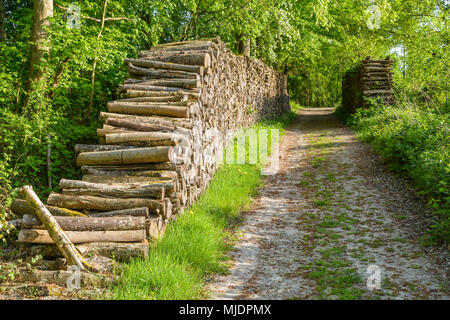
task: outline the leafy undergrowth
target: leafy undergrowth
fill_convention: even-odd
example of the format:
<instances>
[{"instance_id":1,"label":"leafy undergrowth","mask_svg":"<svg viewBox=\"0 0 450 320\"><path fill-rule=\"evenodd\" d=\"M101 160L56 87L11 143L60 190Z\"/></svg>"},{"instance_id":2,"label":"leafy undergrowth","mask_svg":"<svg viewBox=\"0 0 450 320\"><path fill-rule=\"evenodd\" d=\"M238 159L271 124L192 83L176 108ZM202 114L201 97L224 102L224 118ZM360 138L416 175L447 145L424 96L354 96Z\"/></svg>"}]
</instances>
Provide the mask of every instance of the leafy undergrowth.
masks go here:
<instances>
[{"instance_id":1,"label":"leafy undergrowth","mask_svg":"<svg viewBox=\"0 0 450 320\"><path fill-rule=\"evenodd\" d=\"M261 182L261 165L240 165L234 164L221 166L205 192L191 208L185 210L185 213L169 224L164 237L152 245L148 259L135 259L122 267L121 279L119 283L105 294L104 298L121 299L197 299L205 297L204 287L206 278L212 274L226 272L227 268L226 264L227 258L225 254L232 244L232 226L239 222L240 213L248 207ZM282 129L293 117L294 113L289 113L274 121L264 121L254 126L258 129Z\"/></svg>"},{"instance_id":2,"label":"leafy undergrowth","mask_svg":"<svg viewBox=\"0 0 450 320\"><path fill-rule=\"evenodd\" d=\"M358 136L364 141L371 143L376 151L382 155L388 162L393 170L407 174L414 182L420 193L427 196L436 213L435 223L431 226L432 232L431 240L444 241L450 244L450 193L448 188L450 173L450 160L449 129L448 125L450 118L448 113L440 114L429 112L423 109L394 106L374 106L367 109L360 109L350 117L349 121L353 128L358 131Z\"/></svg>"}]
</instances>

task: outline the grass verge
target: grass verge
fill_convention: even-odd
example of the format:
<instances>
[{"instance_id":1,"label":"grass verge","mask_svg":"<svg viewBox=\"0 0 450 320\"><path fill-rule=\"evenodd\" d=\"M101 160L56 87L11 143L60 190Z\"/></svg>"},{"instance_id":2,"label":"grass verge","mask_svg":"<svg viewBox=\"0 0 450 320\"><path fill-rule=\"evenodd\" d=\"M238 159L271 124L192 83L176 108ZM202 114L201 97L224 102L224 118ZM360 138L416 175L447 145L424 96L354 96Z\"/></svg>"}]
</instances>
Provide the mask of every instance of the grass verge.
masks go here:
<instances>
[{"instance_id":1,"label":"grass verge","mask_svg":"<svg viewBox=\"0 0 450 320\"><path fill-rule=\"evenodd\" d=\"M226 252L231 247L232 228L239 220L240 213L247 208L261 183L260 165L222 165L205 192L199 199L195 205L188 209L175 222L168 225L166 233L163 238L153 244L150 250L148 260L136 259L123 266L119 283L105 293L103 298L112 299L155 299L159 300L170 299L198 299L206 297L205 281L209 275L216 273L223 273L227 271L227 259ZM263 129L281 129L280 137L283 133L283 128L295 117L295 113L288 113L274 121L263 121L255 125L256 130Z\"/></svg>"}]
</instances>

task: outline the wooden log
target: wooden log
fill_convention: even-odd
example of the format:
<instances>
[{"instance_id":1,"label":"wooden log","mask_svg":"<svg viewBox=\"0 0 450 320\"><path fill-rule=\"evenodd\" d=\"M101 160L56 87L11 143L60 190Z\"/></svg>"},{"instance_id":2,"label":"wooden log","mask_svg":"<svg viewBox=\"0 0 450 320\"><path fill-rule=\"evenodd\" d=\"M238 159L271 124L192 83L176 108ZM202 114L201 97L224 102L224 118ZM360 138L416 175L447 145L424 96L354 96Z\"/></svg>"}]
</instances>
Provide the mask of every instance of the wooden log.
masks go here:
<instances>
[{"instance_id":1,"label":"wooden log","mask_svg":"<svg viewBox=\"0 0 450 320\"><path fill-rule=\"evenodd\" d=\"M76 144L74 150L75 148L75 154L78 155L79 153L86 152L107 151L115 150L128 149L133 149L133 146L110 145L94 145L80 144Z\"/></svg>"},{"instance_id":2,"label":"wooden log","mask_svg":"<svg viewBox=\"0 0 450 320\"><path fill-rule=\"evenodd\" d=\"M126 98L151 97L162 97L171 96L181 100L186 95L190 101L194 101L198 100L200 96L199 93L191 90L183 90L179 88L175 92L171 91L160 91L154 90L156 91L147 90L143 91L130 89L125 90L124 95Z\"/></svg>"},{"instance_id":3,"label":"wooden log","mask_svg":"<svg viewBox=\"0 0 450 320\"><path fill-rule=\"evenodd\" d=\"M134 185L138 184L142 188L164 188L166 193L170 194L175 190L177 190L176 180L172 180L162 179L159 177L132 176L103 176L83 175L83 182L89 182L99 184L107 184L113 186L120 185Z\"/></svg>"},{"instance_id":4,"label":"wooden log","mask_svg":"<svg viewBox=\"0 0 450 320\"><path fill-rule=\"evenodd\" d=\"M164 188L147 188L133 189L131 190L119 188L111 188L93 189L67 189L62 191L62 195L75 196L95 196L99 197L122 198L137 198L150 199L163 200L164 196Z\"/></svg>"},{"instance_id":5,"label":"wooden log","mask_svg":"<svg viewBox=\"0 0 450 320\"><path fill-rule=\"evenodd\" d=\"M364 96L365 95L378 94L392 94L394 93L393 90L365 90L367 91L363 91Z\"/></svg>"},{"instance_id":6,"label":"wooden log","mask_svg":"<svg viewBox=\"0 0 450 320\"><path fill-rule=\"evenodd\" d=\"M209 50L212 48L212 44L208 43L208 44L201 43L197 44L193 43L191 44L182 45L178 46L162 47L154 47L149 50L152 51L158 51L162 50L169 51L186 51L186 50L190 51L194 51Z\"/></svg>"},{"instance_id":7,"label":"wooden log","mask_svg":"<svg viewBox=\"0 0 450 320\"><path fill-rule=\"evenodd\" d=\"M115 113L122 113L136 115L153 115L173 117L180 118L189 118L190 112L190 108L186 107L167 105L159 105L145 106L137 104L129 104L113 103L108 105L108 111Z\"/></svg>"},{"instance_id":8,"label":"wooden log","mask_svg":"<svg viewBox=\"0 0 450 320\"><path fill-rule=\"evenodd\" d=\"M174 78L172 79L129 79L124 82L124 84L138 84L144 86L170 87L190 89L193 88L197 88L201 86L201 82L199 78L197 79L182 79Z\"/></svg>"},{"instance_id":9,"label":"wooden log","mask_svg":"<svg viewBox=\"0 0 450 320\"><path fill-rule=\"evenodd\" d=\"M121 133L126 133L133 132L132 130L125 128L116 128L110 127L112 128L99 128L96 130L98 135L99 139L103 139L102 142L98 142L101 144L105 144L105 142L104 138L106 134ZM125 148L120 148L123 149Z\"/></svg>"},{"instance_id":10,"label":"wooden log","mask_svg":"<svg viewBox=\"0 0 450 320\"><path fill-rule=\"evenodd\" d=\"M149 132L167 130L173 131L177 127L170 125L171 126L165 125L163 125L155 123L144 123L136 121L132 121L124 119L112 118L107 118L105 121L106 124L118 127L122 127L136 131Z\"/></svg>"},{"instance_id":11,"label":"wooden log","mask_svg":"<svg viewBox=\"0 0 450 320\"><path fill-rule=\"evenodd\" d=\"M159 61L175 63L187 65L197 65L205 67L211 67L211 55L207 52L203 52L187 51L189 52L171 53L162 52L160 53L155 53L153 52L149 54L141 56L145 59L150 59L154 61Z\"/></svg>"},{"instance_id":12,"label":"wooden log","mask_svg":"<svg viewBox=\"0 0 450 320\"><path fill-rule=\"evenodd\" d=\"M67 236L72 243L108 242L137 242L144 241L146 236L145 229L138 230L105 231L66 231ZM54 242L47 231L48 230L30 229L22 229L19 231L18 240L19 242L36 243L49 244Z\"/></svg>"},{"instance_id":13,"label":"wooden log","mask_svg":"<svg viewBox=\"0 0 450 320\"><path fill-rule=\"evenodd\" d=\"M167 132L141 132L137 133L129 133L107 134L105 137L107 144L119 144L129 142L140 142L157 141L161 141L168 140L173 142L176 144L180 143L184 140L187 144L187 139L182 135L177 133Z\"/></svg>"},{"instance_id":14,"label":"wooden log","mask_svg":"<svg viewBox=\"0 0 450 320\"><path fill-rule=\"evenodd\" d=\"M110 217L131 216L139 216L148 217L149 215L149 211L147 207L143 207L139 208L134 208L130 209L118 210L106 212L101 212L89 213L89 216L94 217Z\"/></svg>"},{"instance_id":15,"label":"wooden log","mask_svg":"<svg viewBox=\"0 0 450 320\"><path fill-rule=\"evenodd\" d=\"M185 95L176 95L172 96L166 96L148 97L144 97L146 96L140 97L124 98L113 101L111 102L127 102L148 103L152 103L159 102L157 103L183 102L188 101L188 97Z\"/></svg>"},{"instance_id":16,"label":"wooden log","mask_svg":"<svg viewBox=\"0 0 450 320\"><path fill-rule=\"evenodd\" d=\"M107 166L91 166L85 165L81 166L82 173L87 173L87 170L91 169L95 169L105 171L136 171L159 170L164 170L175 171L180 167L175 164L171 162L165 162L161 163L155 163L135 165L129 165L117 166L113 165Z\"/></svg>"},{"instance_id":17,"label":"wooden log","mask_svg":"<svg viewBox=\"0 0 450 320\"><path fill-rule=\"evenodd\" d=\"M55 217L55 219L64 231L106 231L129 230L134 230L143 229L145 226L145 217L135 217L128 216L124 217L98 217L94 218L88 217ZM37 216L33 215L25 215L22 219L20 227L23 229L46 229Z\"/></svg>"},{"instance_id":18,"label":"wooden log","mask_svg":"<svg viewBox=\"0 0 450 320\"><path fill-rule=\"evenodd\" d=\"M144 148L108 151L92 152L80 153L77 158L77 166L88 165L107 165L130 164L151 163L160 162L173 161L174 157L172 147L153 147L149 148Z\"/></svg>"},{"instance_id":19,"label":"wooden log","mask_svg":"<svg viewBox=\"0 0 450 320\"><path fill-rule=\"evenodd\" d=\"M196 79L200 79L199 74L191 72L179 71L174 71L159 69L143 68L137 67L130 63L128 66L128 71L130 75L144 77L151 79L152 78L156 79L167 78L165 79L174 78Z\"/></svg>"},{"instance_id":20,"label":"wooden log","mask_svg":"<svg viewBox=\"0 0 450 320\"><path fill-rule=\"evenodd\" d=\"M66 286L68 282L70 277L73 277L74 273L73 271L55 270L36 270L34 271L21 271L16 281L23 282L53 283L62 286ZM110 285L115 284L117 280L109 276L93 273L82 271L80 274L80 284L82 288L91 287L96 287L96 288Z\"/></svg>"},{"instance_id":21,"label":"wooden log","mask_svg":"<svg viewBox=\"0 0 450 320\"><path fill-rule=\"evenodd\" d=\"M24 200L19 199L15 199L12 203L11 206L11 210L15 215L22 216L28 214L26 215L31 215L35 214L33 208ZM86 215L82 213L64 208L60 208L52 206L46 206L46 207L52 215L57 216L61 216L86 217Z\"/></svg>"},{"instance_id":22,"label":"wooden log","mask_svg":"<svg viewBox=\"0 0 450 320\"><path fill-rule=\"evenodd\" d=\"M201 75L203 74L203 67L199 66L191 65L185 65L172 63L168 63L157 61L138 59L132 59L128 58L124 60L126 64L130 63L136 66L150 68L159 69L172 70L190 72L197 73Z\"/></svg>"},{"instance_id":23,"label":"wooden log","mask_svg":"<svg viewBox=\"0 0 450 320\"><path fill-rule=\"evenodd\" d=\"M86 256L98 255L120 261L126 261L132 258L139 258L137 257L147 258L149 246L147 241L142 242L130 243L102 242L95 242L75 245L80 253ZM35 245L30 248L30 256L42 255L45 258L53 259L62 257L60 253L57 249L55 245L41 244L43 245Z\"/></svg>"},{"instance_id":24,"label":"wooden log","mask_svg":"<svg viewBox=\"0 0 450 320\"><path fill-rule=\"evenodd\" d=\"M178 173L175 171L158 170L138 171L133 170L127 171L121 170L123 171L106 171L100 170L93 168L87 168L84 172L89 175L106 176L130 176L149 177L158 178L161 180L172 180L178 178Z\"/></svg>"},{"instance_id":25,"label":"wooden log","mask_svg":"<svg viewBox=\"0 0 450 320\"><path fill-rule=\"evenodd\" d=\"M41 230L46 233L49 241L54 242L67 261L69 265L75 265L81 269L79 270L92 269L77 250L71 241L69 236L62 230L58 223L34 192L31 186L25 186L20 189L21 194L27 202L34 210L35 216L36 214L43 225L44 225L47 230ZM19 241L21 241L20 232L19 234ZM25 231L23 229L19 232Z\"/></svg>"},{"instance_id":26,"label":"wooden log","mask_svg":"<svg viewBox=\"0 0 450 320\"><path fill-rule=\"evenodd\" d=\"M175 118L156 116L144 116L124 114L117 113L101 112L99 117L104 120L107 120L111 118L143 123L150 124L165 126L178 128L180 127L193 129L193 125L190 119L182 118Z\"/></svg>"},{"instance_id":27,"label":"wooden log","mask_svg":"<svg viewBox=\"0 0 450 320\"><path fill-rule=\"evenodd\" d=\"M148 208L150 213L152 213L164 215L164 201L149 199L131 198L121 199L105 198L93 196L73 196L63 195L52 192L49 196L48 203L57 205L63 207L74 209L80 209L104 211L110 211L135 208L146 207Z\"/></svg>"}]
</instances>

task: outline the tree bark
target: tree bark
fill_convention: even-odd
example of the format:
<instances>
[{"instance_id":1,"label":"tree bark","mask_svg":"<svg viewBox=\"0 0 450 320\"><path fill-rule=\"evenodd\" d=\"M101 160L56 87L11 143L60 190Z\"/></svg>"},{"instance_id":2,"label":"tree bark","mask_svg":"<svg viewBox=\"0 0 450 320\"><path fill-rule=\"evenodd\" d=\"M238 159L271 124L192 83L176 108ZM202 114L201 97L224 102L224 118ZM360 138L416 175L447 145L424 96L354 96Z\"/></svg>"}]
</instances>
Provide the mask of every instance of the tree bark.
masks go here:
<instances>
[{"instance_id":1,"label":"tree bark","mask_svg":"<svg viewBox=\"0 0 450 320\"><path fill-rule=\"evenodd\" d=\"M173 117L184 118L189 118L190 113L188 107L175 106L167 105L156 105L152 106L148 105L131 104L115 103L109 103L108 106L108 111L111 112L121 113L135 115L153 115Z\"/></svg>"},{"instance_id":2,"label":"tree bark","mask_svg":"<svg viewBox=\"0 0 450 320\"><path fill-rule=\"evenodd\" d=\"M80 153L77 158L77 166L88 165L109 165L132 164L149 163L173 161L174 157L172 147L153 147L149 148L143 148L120 150L106 151L92 152Z\"/></svg>"},{"instance_id":3,"label":"tree bark","mask_svg":"<svg viewBox=\"0 0 450 320\"><path fill-rule=\"evenodd\" d=\"M135 59L127 58L124 62L128 64L130 63L135 66L142 67L158 69L189 72L195 73L203 75L203 67L199 66L191 65L185 65L181 64L169 63L158 61L147 60L141 59Z\"/></svg>"},{"instance_id":4,"label":"tree bark","mask_svg":"<svg viewBox=\"0 0 450 320\"><path fill-rule=\"evenodd\" d=\"M25 200L17 199L16 199L12 202L11 207L11 211L16 215L20 216L28 214L30 215L34 214L34 210ZM60 208L46 205L46 207L50 212L52 215L57 216L61 216L86 217L86 215L82 214L82 213L64 208Z\"/></svg>"},{"instance_id":5,"label":"tree bark","mask_svg":"<svg viewBox=\"0 0 450 320\"><path fill-rule=\"evenodd\" d=\"M73 209L80 209L104 211L110 211L135 208L147 207L150 213L160 214L163 215L165 206L163 201L149 199L131 198L121 199L107 198L92 196L71 196L58 194L53 192L49 195L48 202L49 204L53 204Z\"/></svg>"},{"instance_id":6,"label":"tree bark","mask_svg":"<svg viewBox=\"0 0 450 320\"><path fill-rule=\"evenodd\" d=\"M66 231L68 239L73 243L109 242L143 242L146 238L146 233L144 228L139 230L106 231ZM46 230L32 229L22 229L19 231L18 240L19 242L34 243L49 244L54 243L54 241Z\"/></svg>"},{"instance_id":7,"label":"tree bark","mask_svg":"<svg viewBox=\"0 0 450 320\"><path fill-rule=\"evenodd\" d=\"M150 141L167 140L172 141L177 144L183 141L187 144L187 139L183 136L181 134L168 132L140 132L138 133L123 133L109 134L105 135L107 145L108 144L120 144L128 142L143 142Z\"/></svg>"},{"instance_id":8,"label":"tree bark","mask_svg":"<svg viewBox=\"0 0 450 320\"><path fill-rule=\"evenodd\" d=\"M110 217L131 216L139 216L148 217L149 215L149 211L147 207L143 207L139 208L127 209L122 210L118 210L106 212L100 212L90 213L89 215L92 217Z\"/></svg>"},{"instance_id":9,"label":"tree bark","mask_svg":"<svg viewBox=\"0 0 450 320\"><path fill-rule=\"evenodd\" d=\"M117 188L109 187L111 188L93 189L67 189L62 191L62 195L77 196L93 196L115 198L137 198L150 199L163 200L164 196L164 188L143 188L139 189L131 190L121 188Z\"/></svg>"},{"instance_id":10,"label":"tree bark","mask_svg":"<svg viewBox=\"0 0 450 320\"><path fill-rule=\"evenodd\" d=\"M53 17L53 0L33 0L33 20L32 35L31 39L32 43L31 47L31 51L29 79L29 87L30 89L32 84L43 80L43 72L39 66L41 60L47 52L49 54L50 48L44 43L48 38L47 30L44 30L50 26L49 18Z\"/></svg>"},{"instance_id":11,"label":"tree bark","mask_svg":"<svg viewBox=\"0 0 450 320\"><path fill-rule=\"evenodd\" d=\"M145 228L145 217L134 217L128 216L126 217L83 217L79 218L69 217L55 217L55 219L60 226L64 231L107 231L130 230L137 230ZM25 229L45 229L45 227L36 215L24 215L20 224L20 228Z\"/></svg>"},{"instance_id":12,"label":"tree bark","mask_svg":"<svg viewBox=\"0 0 450 320\"><path fill-rule=\"evenodd\" d=\"M147 258L149 246L147 241L144 242L132 243L99 242L95 242L76 245L76 247L84 256L97 255L102 256L121 261L125 261L131 258L135 258L140 257ZM39 254L48 259L53 259L62 257L60 253L54 245L35 245L30 248L30 255L34 256Z\"/></svg>"},{"instance_id":13,"label":"tree bark","mask_svg":"<svg viewBox=\"0 0 450 320\"><path fill-rule=\"evenodd\" d=\"M66 259L69 265L76 265L82 270L89 269L90 267L86 262L81 254L77 250L71 241L69 236L65 234L54 217L50 213L40 200L36 195L30 186L25 186L21 188L20 192L27 202L34 210L39 219L46 228L47 230L43 231L47 234L48 241L56 243L57 247ZM19 234L19 241L21 241L20 232ZM19 232L25 231L23 229Z\"/></svg>"},{"instance_id":14,"label":"tree bark","mask_svg":"<svg viewBox=\"0 0 450 320\"><path fill-rule=\"evenodd\" d=\"M56 270L39 270L35 271L29 271L21 272L17 281L28 282L34 282L53 283L65 287L70 277L71 277L75 274L71 271ZM83 288L93 286L97 287L102 286L113 284L115 280L108 276L86 272L80 272L80 284Z\"/></svg>"},{"instance_id":15,"label":"tree bark","mask_svg":"<svg viewBox=\"0 0 450 320\"><path fill-rule=\"evenodd\" d=\"M4 42L6 39L6 33L4 25L6 16L5 11L4 0L0 0L0 42Z\"/></svg>"}]
</instances>

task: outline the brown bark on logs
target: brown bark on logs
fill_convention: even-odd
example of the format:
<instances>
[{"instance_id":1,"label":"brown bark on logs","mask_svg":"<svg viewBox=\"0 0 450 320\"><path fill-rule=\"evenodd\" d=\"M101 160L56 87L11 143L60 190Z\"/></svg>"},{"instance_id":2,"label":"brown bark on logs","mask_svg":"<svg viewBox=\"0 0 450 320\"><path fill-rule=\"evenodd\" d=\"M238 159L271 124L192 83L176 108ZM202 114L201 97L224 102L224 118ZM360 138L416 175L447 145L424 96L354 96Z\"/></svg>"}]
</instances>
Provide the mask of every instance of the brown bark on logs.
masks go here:
<instances>
[{"instance_id":1,"label":"brown bark on logs","mask_svg":"<svg viewBox=\"0 0 450 320\"><path fill-rule=\"evenodd\" d=\"M70 241L74 243L107 242L140 242L146 240L146 234L144 228L139 230L106 231L67 231L65 232ZM18 240L20 242L34 243L49 244L54 243L47 230L31 229L21 229L19 233Z\"/></svg>"}]
</instances>

